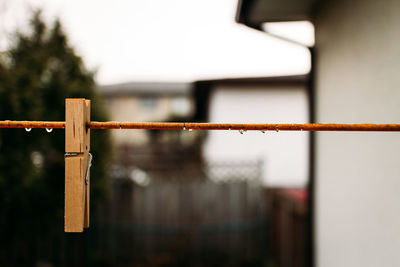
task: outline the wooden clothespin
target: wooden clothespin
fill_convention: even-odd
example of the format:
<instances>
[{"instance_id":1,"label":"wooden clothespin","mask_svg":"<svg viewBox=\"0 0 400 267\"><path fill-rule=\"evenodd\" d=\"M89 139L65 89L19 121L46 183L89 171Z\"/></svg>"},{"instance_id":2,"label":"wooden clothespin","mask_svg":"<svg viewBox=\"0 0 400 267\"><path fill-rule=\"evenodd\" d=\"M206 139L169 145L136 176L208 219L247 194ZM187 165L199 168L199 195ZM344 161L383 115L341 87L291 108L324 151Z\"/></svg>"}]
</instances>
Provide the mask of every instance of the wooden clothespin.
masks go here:
<instances>
[{"instance_id":1,"label":"wooden clothespin","mask_svg":"<svg viewBox=\"0 0 400 267\"><path fill-rule=\"evenodd\" d=\"M89 170L91 162L91 156L89 152L90 148L90 129L86 126L90 120L90 100L82 99L66 99L65 132L65 215L64 226L65 232L83 232L83 229L89 227L89 190L90 186L89 179Z\"/></svg>"}]
</instances>

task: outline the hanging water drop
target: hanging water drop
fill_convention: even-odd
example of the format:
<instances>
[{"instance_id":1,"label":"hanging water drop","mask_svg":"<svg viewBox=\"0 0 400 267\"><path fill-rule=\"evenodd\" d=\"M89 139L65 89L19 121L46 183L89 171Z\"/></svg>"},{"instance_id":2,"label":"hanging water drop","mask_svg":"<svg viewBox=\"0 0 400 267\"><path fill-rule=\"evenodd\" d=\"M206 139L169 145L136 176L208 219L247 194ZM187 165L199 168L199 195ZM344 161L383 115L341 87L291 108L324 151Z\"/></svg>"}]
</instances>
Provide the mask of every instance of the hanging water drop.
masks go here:
<instances>
[{"instance_id":1,"label":"hanging water drop","mask_svg":"<svg viewBox=\"0 0 400 267\"><path fill-rule=\"evenodd\" d=\"M247 131L245 130L239 130L240 135L241 134L243 134Z\"/></svg>"},{"instance_id":2,"label":"hanging water drop","mask_svg":"<svg viewBox=\"0 0 400 267\"><path fill-rule=\"evenodd\" d=\"M183 128L184 132L186 129L185 125Z\"/></svg>"},{"instance_id":3,"label":"hanging water drop","mask_svg":"<svg viewBox=\"0 0 400 267\"><path fill-rule=\"evenodd\" d=\"M263 130L261 130L261 133L265 134L265 131Z\"/></svg>"},{"instance_id":4,"label":"hanging water drop","mask_svg":"<svg viewBox=\"0 0 400 267\"><path fill-rule=\"evenodd\" d=\"M51 128L46 128L46 130L48 133L52 132L53 129Z\"/></svg>"},{"instance_id":5,"label":"hanging water drop","mask_svg":"<svg viewBox=\"0 0 400 267\"><path fill-rule=\"evenodd\" d=\"M228 130L231 131L231 127L229 127Z\"/></svg>"},{"instance_id":6,"label":"hanging water drop","mask_svg":"<svg viewBox=\"0 0 400 267\"><path fill-rule=\"evenodd\" d=\"M30 132L32 128L26 128L24 129L28 132Z\"/></svg>"}]
</instances>

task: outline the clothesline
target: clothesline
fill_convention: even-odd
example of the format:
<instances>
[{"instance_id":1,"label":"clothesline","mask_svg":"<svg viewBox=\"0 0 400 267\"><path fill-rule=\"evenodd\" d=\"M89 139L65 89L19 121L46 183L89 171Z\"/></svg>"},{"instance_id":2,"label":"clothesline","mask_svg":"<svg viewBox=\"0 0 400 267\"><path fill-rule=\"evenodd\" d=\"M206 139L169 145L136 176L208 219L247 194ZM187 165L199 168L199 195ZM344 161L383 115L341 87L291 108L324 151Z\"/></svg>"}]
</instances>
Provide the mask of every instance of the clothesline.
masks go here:
<instances>
[{"instance_id":1,"label":"clothesline","mask_svg":"<svg viewBox=\"0 0 400 267\"><path fill-rule=\"evenodd\" d=\"M180 122L178 123L170 122L96 122L92 121L87 123L87 128L92 129L144 129L167 130L228 130L251 131L400 131L400 124L324 124L317 123L295 124L249 124L227 123L208 123ZM34 128L59 129L65 129L65 122L53 121L0 121L0 128L25 128L29 129Z\"/></svg>"}]
</instances>

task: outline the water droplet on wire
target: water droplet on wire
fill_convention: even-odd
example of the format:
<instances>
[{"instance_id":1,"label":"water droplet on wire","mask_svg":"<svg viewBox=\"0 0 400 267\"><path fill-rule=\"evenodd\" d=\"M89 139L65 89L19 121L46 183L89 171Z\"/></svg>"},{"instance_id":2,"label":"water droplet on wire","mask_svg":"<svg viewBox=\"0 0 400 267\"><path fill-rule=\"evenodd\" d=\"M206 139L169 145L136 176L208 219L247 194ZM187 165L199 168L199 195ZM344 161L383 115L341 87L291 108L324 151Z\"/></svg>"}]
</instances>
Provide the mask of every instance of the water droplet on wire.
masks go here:
<instances>
[{"instance_id":1,"label":"water droplet on wire","mask_svg":"<svg viewBox=\"0 0 400 267\"><path fill-rule=\"evenodd\" d=\"M265 131L263 130L261 130L261 133L265 134Z\"/></svg>"},{"instance_id":2,"label":"water droplet on wire","mask_svg":"<svg viewBox=\"0 0 400 267\"><path fill-rule=\"evenodd\" d=\"M245 130L239 130L240 135L241 134L243 134L247 131Z\"/></svg>"},{"instance_id":3,"label":"water droplet on wire","mask_svg":"<svg viewBox=\"0 0 400 267\"><path fill-rule=\"evenodd\" d=\"M31 128L25 128L26 131L29 132L33 129Z\"/></svg>"},{"instance_id":4,"label":"water droplet on wire","mask_svg":"<svg viewBox=\"0 0 400 267\"><path fill-rule=\"evenodd\" d=\"M184 132L186 129L185 125L183 128Z\"/></svg>"},{"instance_id":5,"label":"water droplet on wire","mask_svg":"<svg viewBox=\"0 0 400 267\"><path fill-rule=\"evenodd\" d=\"M46 128L46 130L48 133L52 132L53 129L51 128Z\"/></svg>"}]
</instances>

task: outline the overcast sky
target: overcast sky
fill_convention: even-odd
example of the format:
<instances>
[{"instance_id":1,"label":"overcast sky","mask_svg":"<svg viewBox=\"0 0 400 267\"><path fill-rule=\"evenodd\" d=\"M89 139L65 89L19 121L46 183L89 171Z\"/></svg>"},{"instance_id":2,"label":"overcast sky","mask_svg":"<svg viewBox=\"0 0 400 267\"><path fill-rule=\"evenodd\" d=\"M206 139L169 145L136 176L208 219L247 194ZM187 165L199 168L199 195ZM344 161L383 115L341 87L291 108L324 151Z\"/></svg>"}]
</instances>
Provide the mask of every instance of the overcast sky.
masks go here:
<instances>
[{"instance_id":1,"label":"overcast sky","mask_svg":"<svg viewBox=\"0 0 400 267\"><path fill-rule=\"evenodd\" d=\"M107 84L131 81L192 81L200 79L301 74L307 73L310 67L309 52L303 47L273 38L262 32L256 31L234 22L237 0L94 0L0 0L2 37L0 44L1 50L7 46L7 37L4 33L10 32L17 27L24 28L29 17L29 9L42 8L47 21L52 22L56 16L60 18L73 46L84 59L88 69L97 70L97 81L101 84Z\"/></svg>"}]
</instances>

